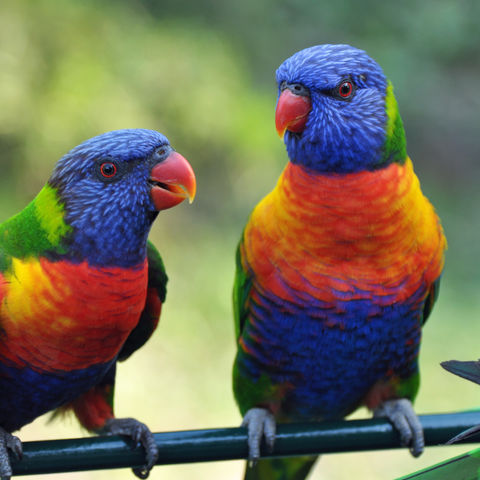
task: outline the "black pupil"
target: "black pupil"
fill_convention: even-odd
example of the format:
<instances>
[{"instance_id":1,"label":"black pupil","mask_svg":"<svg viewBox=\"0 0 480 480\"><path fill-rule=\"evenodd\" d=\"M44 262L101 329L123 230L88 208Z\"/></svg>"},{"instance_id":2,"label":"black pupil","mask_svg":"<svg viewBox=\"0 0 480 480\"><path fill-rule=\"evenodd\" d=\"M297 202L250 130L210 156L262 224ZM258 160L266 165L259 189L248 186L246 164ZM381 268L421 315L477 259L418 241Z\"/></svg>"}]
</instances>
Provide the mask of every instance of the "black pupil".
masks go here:
<instances>
[{"instance_id":1,"label":"black pupil","mask_svg":"<svg viewBox=\"0 0 480 480\"><path fill-rule=\"evenodd\" d=\"M340 94L343 96L348 96L351 92L351 88L352 90L351 84L348 82L346 82L342 84L340 90Z\"/></svg>"},{"instance_id":2,"label":"black pupil","mask_svg":"<svg viewBox=\"0 0 480 480\"><path fill-rule=\"evenodd\" d=\"M114 173L115 172L115 168L113 164L110 163L106 163L102 165L102 173L106 176L112 176Z\"/></svg>"}]
</instances>

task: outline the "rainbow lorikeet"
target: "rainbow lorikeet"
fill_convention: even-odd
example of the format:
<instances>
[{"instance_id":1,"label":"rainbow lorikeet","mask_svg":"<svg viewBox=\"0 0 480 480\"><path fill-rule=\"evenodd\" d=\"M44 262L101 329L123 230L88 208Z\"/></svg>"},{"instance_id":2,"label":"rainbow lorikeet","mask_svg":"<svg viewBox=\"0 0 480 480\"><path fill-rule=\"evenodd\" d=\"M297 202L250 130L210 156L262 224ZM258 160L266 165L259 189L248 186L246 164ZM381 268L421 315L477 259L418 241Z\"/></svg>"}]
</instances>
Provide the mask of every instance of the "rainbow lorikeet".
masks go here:
<instances>
[{"instance_id":1,"label":"rainbow lorikeet","mask_svg":"<svg viewBox=\"0 0 480 480\"><path fill-rule=\"evenodd\" d=\"M269 447L273 446L276 422L340 419L364 404L378 416L388 416L415 457L421 453L424 445L422 429L411 404L419 387L418 356L422 326L428 317L437 296L446 243L439 220L431 204L423 195L406 151L405 134L391 85L376 62L364 52L346 45L320 45L300 51L282 63L276 73L279 95L276 110L276 127L285 142L289 160L274 189L254 209L243 232L236 258L237 265L233 297L238 348L233 371L234 393L249 433L249 453L255 467L247 469L246 479L305 478L316 457L263 460L258 461L260 441L264 436Z\"/></svg>"},{"instance_id":2,"label":"rainbow lorikeet","mask_svg":"<svg viewBox=\"0 0 480 480\"><path fill-rule=\"evenodd\" d=\"M133 471L144 479L158 458L158 450L148 426L132 418L116 419L113 412L113 397L116 362L127 358L145 343L156 328L166 292L167 276L159 253L147 239L150 228L159 211L172 207L195 195L195 176L189 163L171 147L166 137L156 131L139 129L129 129L109 132L90 139L73 149L58 161L50 178L37 196L25 209L0 225L0 477L9 479L12 473L7 450L21 457L21 441L11 433L48 411L72 409L84 427L98 433L127 435L142 443L146 451L146 466Z\"/></svg>"}]
</instances>

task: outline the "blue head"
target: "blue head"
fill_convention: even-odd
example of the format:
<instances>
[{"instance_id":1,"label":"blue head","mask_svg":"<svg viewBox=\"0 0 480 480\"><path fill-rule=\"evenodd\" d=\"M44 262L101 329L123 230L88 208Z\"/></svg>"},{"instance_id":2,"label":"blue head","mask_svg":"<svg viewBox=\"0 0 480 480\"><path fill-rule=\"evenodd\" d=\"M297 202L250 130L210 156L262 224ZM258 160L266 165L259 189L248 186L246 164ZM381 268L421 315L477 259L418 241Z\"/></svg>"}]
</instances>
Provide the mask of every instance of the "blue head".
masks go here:
<instances>
[{"instance_id":1,"label":"blue head","mask_svg":"<svg viewBox=\"0 0 480 480\"><path fill-rule=\"evenodd\" d=\"M319 172L347 173L380 168L394 161L403 162L406 156L404 131L391 86L378 64L363 51L347 45L319 45L298 52L283 62L276 72L279 94L276 115L277 130L284 138L290 160Z\"/></svg>"},{"instance_id":2,"label":"blue head","mask_svg":"<svg viewBox=\"0 0 480 480\"><path fill-rule=\"evenodd\" d=\"M48 182L55 189L64 209L64 220L71 228L71 235L64 240L70 258L77 261L87 260L91 265L104 266L129 266L141 263L145 257L146 241L152 223L159 211L174 206L195 193L195 179L189 163L171 147L166 137L156 131L141 129L126 129L106 133L90 139L74 148L59 160Z\"/></svg>"}]
</instances>

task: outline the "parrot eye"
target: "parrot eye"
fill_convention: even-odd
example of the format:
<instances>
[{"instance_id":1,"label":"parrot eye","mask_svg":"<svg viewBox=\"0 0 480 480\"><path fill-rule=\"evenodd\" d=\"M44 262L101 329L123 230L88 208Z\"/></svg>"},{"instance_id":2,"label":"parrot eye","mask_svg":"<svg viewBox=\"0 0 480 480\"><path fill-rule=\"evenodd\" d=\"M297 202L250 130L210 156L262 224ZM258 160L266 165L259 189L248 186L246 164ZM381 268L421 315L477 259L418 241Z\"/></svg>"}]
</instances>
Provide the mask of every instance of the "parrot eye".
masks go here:
<instances>
[{"instance_id":1,"label":"parrot eye","mask_svg":"<svg viewBox=\"0 0 480 480\"><path fill-rule=\"evenodd\" d=\"M115 176L116 172L117 172L117 168L115 164L111 162L105 162L101 164L100 168L100 172L102 176L108 179L110 179Z\"/></svg>"},{"instance_id":2,"label":"parrot eye","mask_svg":"<svg viewBox=\"0 0 480 480\"><path fill-rule=\"evenodd\" d=\"M348 99L352 97L355 91L353 82L351 80L347 79L346 80L342 80L336 88L336 92L339 97L343 99Z\"/></svg>"},{"instance_id":3,"label":"parrot eye","mask_svg":"<svg viewBox=\"0 0 480 480\"><path fill-rule=\"evenodd\" d=\"M133 163L129 166L124 164L126 162L118 162L113 158L109 156L96 159L95 164L93 167L93 173L97 179L106 184L116 182L123 177L125 173L131 170Z\"/></svg>"}]
</instances>

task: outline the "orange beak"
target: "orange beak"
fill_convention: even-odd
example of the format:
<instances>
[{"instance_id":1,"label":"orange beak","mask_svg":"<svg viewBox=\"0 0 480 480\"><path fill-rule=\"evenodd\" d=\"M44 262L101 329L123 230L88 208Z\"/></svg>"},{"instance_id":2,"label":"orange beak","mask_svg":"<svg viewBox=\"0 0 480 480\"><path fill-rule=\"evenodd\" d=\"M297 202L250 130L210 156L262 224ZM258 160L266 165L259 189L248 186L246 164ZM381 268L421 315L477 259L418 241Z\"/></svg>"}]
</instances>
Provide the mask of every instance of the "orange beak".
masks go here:
<instances>
[{"instance_id":1,"label":"orange beak","mask_svg":"<svg viewBox=\"0 0 480 480\"><path fill-rule=\"evenodd\" d=\"M275 118L276 129L280 137L283 137L286 130L298 133L303 131L311 108L311 102L309 97L302 95L297 95L287 88L281 92L281 93L277 103Z\"/></svg>"},{"instance_id":2,"label":"orange beak","mask_svg":"<svg viewBox=\"0 0 480 480\"><path fill-rule=\"evenodd\" d=\"M188 198L190 203L192 203L196 192L196 179L192 168L186 159L174 150L166 159L154 166L150 173L151 195L155 208L159 211L173 207Z\"/></svg>"}]
</instances>

